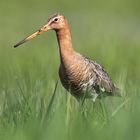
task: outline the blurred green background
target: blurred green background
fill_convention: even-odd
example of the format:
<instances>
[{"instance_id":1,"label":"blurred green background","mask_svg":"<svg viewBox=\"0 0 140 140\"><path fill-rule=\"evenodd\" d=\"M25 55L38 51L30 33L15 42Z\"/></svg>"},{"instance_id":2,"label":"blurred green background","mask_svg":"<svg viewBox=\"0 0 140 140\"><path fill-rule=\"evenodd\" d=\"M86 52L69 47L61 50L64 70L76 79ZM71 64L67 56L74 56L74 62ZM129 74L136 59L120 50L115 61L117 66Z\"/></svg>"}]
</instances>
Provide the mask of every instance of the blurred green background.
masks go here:
<instances>
[{"instance_id":1,"label":"blurred green background","mask_svg":"<svg viewBox=\"0 0 140 140\"><path fill-rule=\"evenodd\" d=\"M77 1L73 0L69 1L59 0L53 2L50 0L42 0L38 1L32 0L1 0L0 3L0 59L0 139L5 140L26 140L67 139L90 139L125 140L140 139L140 124L140 102L140 78L139 74L140 70L140 38L140 2L137 0L89 0ZM28 35L29 35L46 23L49 16L58 12L64 14L67 18L71 26L74 48L79 52L91 58L104 66L116 84L121 88L123 97L121 98L112 98L108 97L102 100L98 100L94 103L87 99L82 108L71 95L66 93L59 80L58 74L59 60L59 56L58 47L54 31L47 32L18 48L14 49L13 45ZM58 80L58 86L56 84Z\"/></svg>"}]
</instances>

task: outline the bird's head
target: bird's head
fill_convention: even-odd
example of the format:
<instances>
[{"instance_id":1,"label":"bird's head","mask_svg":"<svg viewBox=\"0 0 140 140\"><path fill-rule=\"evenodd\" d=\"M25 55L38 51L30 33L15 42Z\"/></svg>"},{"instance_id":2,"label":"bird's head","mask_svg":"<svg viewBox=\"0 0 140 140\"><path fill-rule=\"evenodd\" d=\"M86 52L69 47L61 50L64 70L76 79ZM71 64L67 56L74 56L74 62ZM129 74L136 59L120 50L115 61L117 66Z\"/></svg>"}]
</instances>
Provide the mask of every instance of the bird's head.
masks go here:
<instances>
[{"instance_id":1,"label":"bird's head","mask_svg":"<svg viewBox=\"0 0 140 140\"><path fill-rule=\"evenodd\" d=\"M54 14L56 15L51 16L48 20L47 24L46 24L34 33L22 40L18 43L15 45L13 46L16 47L17 47L22 44L32 39L38 35L42 34L43 32L47 32L48 30L52 30L59 31L61 29L65 28L67 25L67 21L63 15L59 14Z\"/></svg>"},{"instance_id":2,"label":"bird's head","mask_svg":"<svg viewBox=\"0 0 140 140\"><path fill-rule=\"evenodd\" d=\"M52 29L57 31L58 30L65 28L67 24L67 22L64 16L60 14L56 14L52 16L48 19L48 23L43 27L49 28L47 29Z\"/></svg>"}]
</instances>

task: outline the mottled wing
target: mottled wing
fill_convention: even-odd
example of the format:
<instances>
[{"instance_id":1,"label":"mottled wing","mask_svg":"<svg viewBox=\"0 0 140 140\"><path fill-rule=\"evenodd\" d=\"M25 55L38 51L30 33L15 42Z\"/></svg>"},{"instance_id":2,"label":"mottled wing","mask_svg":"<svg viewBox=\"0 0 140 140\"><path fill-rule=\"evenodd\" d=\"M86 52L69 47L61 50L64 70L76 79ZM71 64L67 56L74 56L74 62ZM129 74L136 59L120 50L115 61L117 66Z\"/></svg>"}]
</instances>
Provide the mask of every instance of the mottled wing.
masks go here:
<instances>
[{"instance_id":1,"label":"mottled wing","mask_svg":"<svg viewBox=\"0 0 140 140\"><path fill-rule=\"evenodd\" d=\"M108 74L101 65L100 65L94 61L91 61L92 67L93 65L93 70L96 74L97 78L96 85L94 86L98 86L94 88L97 88L103 92L106 92L110 94L111 95L113 95L113 93L115 90L116 89L111 79Z\"/></svg>"}]
</instances>

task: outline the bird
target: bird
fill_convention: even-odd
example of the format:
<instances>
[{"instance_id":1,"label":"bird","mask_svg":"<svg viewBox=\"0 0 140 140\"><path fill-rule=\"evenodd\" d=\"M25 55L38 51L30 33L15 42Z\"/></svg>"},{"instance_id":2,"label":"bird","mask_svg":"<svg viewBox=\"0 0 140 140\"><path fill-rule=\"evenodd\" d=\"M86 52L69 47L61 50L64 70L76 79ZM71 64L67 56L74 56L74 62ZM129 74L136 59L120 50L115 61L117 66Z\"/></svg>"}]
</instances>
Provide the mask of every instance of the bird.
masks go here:
<instances>
[{"instance_id":1,"label":"bird","mask_svg":"<svg viewBox=\"0 0 140 140\"><path fill-rule=\"evenodd\" d=\"M24 43L47 31L51 30L55 31L58 43L59 49L60 58L59 77L62 84L64 88L74 96L77 100L86 99L91 99L95 102L97 98L99 98L109 96L120 96L119 88L112 82L112 80L106 71L103 66L83 55L75 51L72 44L72 37L70 27L68 21L64 15L59 13L56 13L49 17L47 23L38 30L32 34L22 40L15 45L14 46L15 48Z\"/></svg>"}]
</instances>

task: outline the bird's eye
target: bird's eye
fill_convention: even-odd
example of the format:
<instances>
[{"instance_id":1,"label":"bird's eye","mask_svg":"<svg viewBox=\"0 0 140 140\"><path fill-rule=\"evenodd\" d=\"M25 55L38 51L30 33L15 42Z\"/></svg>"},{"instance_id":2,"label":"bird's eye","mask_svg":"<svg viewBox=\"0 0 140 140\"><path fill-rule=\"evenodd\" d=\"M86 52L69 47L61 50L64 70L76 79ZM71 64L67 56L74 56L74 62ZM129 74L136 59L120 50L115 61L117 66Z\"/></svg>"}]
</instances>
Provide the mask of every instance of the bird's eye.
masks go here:
<instances>
[{"instance_id":1,"label":"bird's eye","mask_svg":"<svg viewBox=\"0 0 140 140\"><path fill-rule=\"evenodd\" d=\"M58 18L56 18L53 20L57 22L58 20Z\"/></svg>"}]
</instances>

